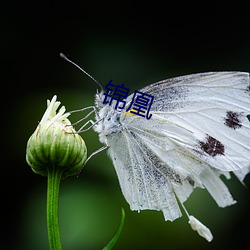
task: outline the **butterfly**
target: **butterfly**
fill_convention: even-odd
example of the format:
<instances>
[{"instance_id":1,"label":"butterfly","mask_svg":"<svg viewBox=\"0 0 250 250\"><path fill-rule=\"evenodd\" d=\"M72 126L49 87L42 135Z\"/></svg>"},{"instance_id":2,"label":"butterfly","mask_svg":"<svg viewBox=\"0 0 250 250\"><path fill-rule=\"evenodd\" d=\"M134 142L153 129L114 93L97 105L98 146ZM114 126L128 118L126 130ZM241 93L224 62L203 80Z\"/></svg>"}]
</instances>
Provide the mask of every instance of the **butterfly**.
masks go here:
<instances>
[{"instance_id":1,"label":"butterfly","mask_svg":"<svg viewBox=\"0 0 250 250\"><path fill-rule=\"evenodd\" d=\"M137 115L128 114L125 110L121 112L108 105L103 105L103 93L97 93L95 101L97 111L96 116L97 123L92 127L99 135L100 141L108 147L108 153L114 165L124 197L130 205L131 210L161 210L166 220L173 221L181 216L181 211L178 202L183 204L191 194L195 187L206 188L218 205L223 207L236 203L220 176L225 175L228 179L231 173L235 174L241 182L250 170L250 123L247 116L250 112L250 89L248 73L236 72L209 72L178 77L161 81L142 88L141 92L154 96L154 100L150 111L152 115L151 119L146 119ZM131 94L126 100L127 108L133 99Z\"/></svg>"},{"instance_id":2,"label":"butterfly","mask_svg":"<svg viewBox=\"0 0 250 250\"><path fill-rule=\"evenodd\" d=\"M207 72L172 78L154 83L141 89L144 93L155 97L150 110L151 119L146 119L133 113L125 112L133 100L132 94L126 98L126 105L124 109L118 112L113 105L103 104L104 92L97 92L95 99L95 122L91 121L93 128L99 135L99 140L107 150L115 168L123 195L130 206L131 210L159 210L163 212L165 220L173 221L182 215L180 206L182 206L189 219L190 226L210 242L213 237L210 230L193 216L188 213L183 203L187 200L194 189L198 187L206 189L220 207L225 207L236 203L220 176L224 175L228 179L232 173L242 182L250 170L250 123L247 117L250 113L250 89L249 74L242 72Z\"/></svg>"}]
</instances>

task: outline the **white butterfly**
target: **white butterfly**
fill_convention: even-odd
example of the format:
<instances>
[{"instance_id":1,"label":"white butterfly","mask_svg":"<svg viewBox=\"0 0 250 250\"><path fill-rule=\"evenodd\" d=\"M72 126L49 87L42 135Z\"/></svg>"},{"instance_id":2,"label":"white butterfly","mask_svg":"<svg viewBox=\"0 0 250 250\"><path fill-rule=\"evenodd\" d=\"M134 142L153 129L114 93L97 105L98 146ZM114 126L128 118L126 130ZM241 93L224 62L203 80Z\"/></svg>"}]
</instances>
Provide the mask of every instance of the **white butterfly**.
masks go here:
<instances>
[{"instance_id":1,"label":"white butterfly","mask_svg":"<svg viewBox=\"0 0 250 250\"><path fill-rule=\"evenodd\" d=\"M139 91L152 95L155 98L150 110L152 117L148 120L142 117L126 112L126 108L121 112L117 111L113 106L102 104L104 97L103 92L96 94L96 122L93 127L98 134L101 142L108 147L108 152L115 167L123 194L132 210L161 210L166 220L173 221L182 215L177 200L183 205L195 187L206 188L220 208L236 203L228 189L219 176L224 174L228 179L232 171L241 182L250 170L250 123L246 116L250 113L250 89L248 73L236 72L213 72L183 76L161 81L150 85ZM188 214L191 227L208 240L212 240L212 235L208 229L196 219ZM132 94L126 100L126 107L130 105Z\"/></svg>"},{"instance_id":2,"label":"white butterfly","mask_svg":"<svg viewBox=\"0 0 250 250\"><path fill-rule=\"evenodd\" d=\"M154 96L154 100L150 110L152 116L149 120L126 111L132 100L132 94L126 100L126 106L121 112L116 110L113 105L103 104L104 92L97 93L93 110L84 119L94 112L96 113L96 121L88 121L84 126L90 122L97 133L104 147L90 155L88 159L103 149L107 148L115 168L123 194L130 206L131 210L161 210L166 220L173 221L181 216L180 204L187 215L192 229L196 231L210 242L213 237L209 229L193 216L189 214L183 204L196 187L206 188L220 208L236 203L220 176L224 174L229 179L231 171L241 182L250 171L250 123L247 117L250 113L250 89L249 74L242 72L209 72L178 77L162 81L149 85L139 91ZM61 55L65 59L71 62L98 83L95 79L70 60ZM83 127L79 130L84 131Z\"/></svg>"}]
</instances>

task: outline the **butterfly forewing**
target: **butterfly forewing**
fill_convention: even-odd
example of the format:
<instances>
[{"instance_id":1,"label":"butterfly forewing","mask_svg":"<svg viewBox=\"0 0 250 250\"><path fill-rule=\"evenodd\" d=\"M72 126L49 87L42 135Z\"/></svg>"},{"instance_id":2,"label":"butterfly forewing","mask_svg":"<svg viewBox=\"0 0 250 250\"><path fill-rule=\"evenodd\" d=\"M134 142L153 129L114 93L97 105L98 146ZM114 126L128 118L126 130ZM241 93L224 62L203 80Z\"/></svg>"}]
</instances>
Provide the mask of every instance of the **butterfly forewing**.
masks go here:
<instances>
[{"instance_id":1,"label":"butterfly forewing","mask_svg":"<svg viewBox=\"0 0 250 250\"><path fill-rule=\"evenodd\" d=\"M247 116L250 111L249 78L247 73L235 72L220 72L216 73L207 73L197 74L174 78L156 83L143 88L141 91L154 96L155 100L151 107L151 112L153 115L147 128L154 130L158 123L163 121L166 125L163 129L156 129L172 138L175 137L177 143L181 144L194 154L214 167L221 170L229 171L238 170L243 168L249 166L250 134L249 122ZM134 119L131 122L125 121L135 128L136 118L127 116L127 120ZM185 142L182 133L187 133L193 140Z\"/></svg>"}]
</instances>

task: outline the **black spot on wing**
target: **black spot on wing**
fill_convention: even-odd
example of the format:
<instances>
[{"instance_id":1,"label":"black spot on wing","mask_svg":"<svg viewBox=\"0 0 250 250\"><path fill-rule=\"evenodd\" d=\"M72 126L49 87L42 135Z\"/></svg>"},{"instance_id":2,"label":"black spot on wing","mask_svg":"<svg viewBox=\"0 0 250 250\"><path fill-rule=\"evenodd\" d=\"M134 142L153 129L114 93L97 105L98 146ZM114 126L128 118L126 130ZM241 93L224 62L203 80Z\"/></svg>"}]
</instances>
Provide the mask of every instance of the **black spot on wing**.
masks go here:
<instances>
[{"instance_id":1,"label":"black spot on wing","mask_svg":"<svg viewBox=\"0 0 250 250\"><path fill-rule=\"evenodd\" d=\"M225 152L224 146L221 142L212 137L208 135L207 136L205 139L205 141L200 141L199 144L200 148L205 152L211 156L214 157L217 155L224 155L224 150Z\"/></svg>"},{"instance_id":2,"label":"black spot on wing","mask_svg":"<svg viewBox=\"0 0 250 250\"><path fill-rule=\"evenodd\" d=\"M186 178L190 185L194 187L195 183L195 181L189 176Z\"/></svg>"},{"instance_id":3,"label":"black spot on wing","mask_svg":"<svg viewBox=\"0 0 250 250\"><path fill-rule=\"evenodd\" d=\"M230 111L227 111L226 118L224 118L224 124L228 127L233 129L237 129L241 127L242 127L241 122L242 113Z\"/></svg>"}]
</instances>

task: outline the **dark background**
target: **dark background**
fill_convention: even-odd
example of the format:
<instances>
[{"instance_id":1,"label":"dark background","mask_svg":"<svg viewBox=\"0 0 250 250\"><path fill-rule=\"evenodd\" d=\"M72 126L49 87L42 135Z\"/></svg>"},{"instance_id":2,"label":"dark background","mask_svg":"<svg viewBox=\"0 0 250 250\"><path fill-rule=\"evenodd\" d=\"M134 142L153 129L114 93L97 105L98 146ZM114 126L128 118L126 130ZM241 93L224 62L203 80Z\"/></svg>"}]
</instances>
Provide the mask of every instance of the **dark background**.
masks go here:
<instances>
[{"instance_id":1,"label":"dark background","mask_svg":"<svg viewBox=\"0 0 250 250\"><path fill-rule=\"evenodd\" d=\"M64 52L105 86L111 78L115 84L124 84L133 91L153 82L171 77L199 72L229 70L249 71L250 66L249 19L248 6L234 2L219 6L217 2L213 1L184 5L180 2L137 2L133 1L97 2L65 2L55 1L35 3L20 1L1 5L1 85L2 89L1 108L2 118L1 122L2 142L2 203L1 243L4 249L48 249L45 208L46 204L46 178L33 173L25 160L26 144L29 137L34 131L46 108L46 100L57 94L60 101L70 110L92 105L97 86L92 80L59 57L59 52ZM60 224L63 250L100 249L111 239L119 223L121 206L125 208L126 216L125 225L120 238L114 249L225 249L233 245L241 249L248 249L247 242L249 235L249 191L234 178L225 181L238 202L234 206L222 209L218 207L205 190L196 190L186 204L189 212L198 218L211 229L214 239L210 244L190 229L185 216L173 222L165 222L161 212L153 211L132 212L122 196L114 168L104 151L89 161L79 178L71 177L62 181L60 196ZM96 135L91 131L82 135L87 145L89 154L101 146ZM246 179L246 186L250 186L249 175ZM75 121L80 118L75 115L70 120Z\"/></svg>"}]
</instances>

